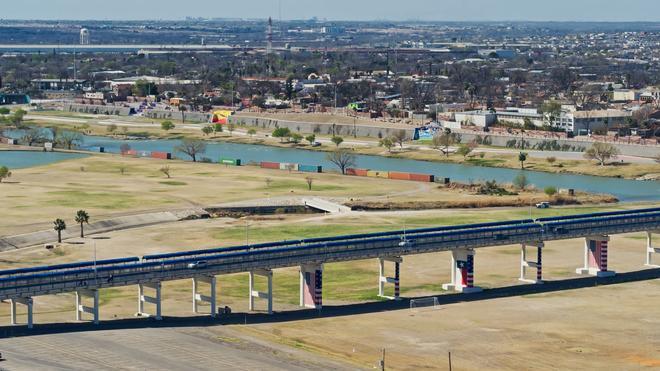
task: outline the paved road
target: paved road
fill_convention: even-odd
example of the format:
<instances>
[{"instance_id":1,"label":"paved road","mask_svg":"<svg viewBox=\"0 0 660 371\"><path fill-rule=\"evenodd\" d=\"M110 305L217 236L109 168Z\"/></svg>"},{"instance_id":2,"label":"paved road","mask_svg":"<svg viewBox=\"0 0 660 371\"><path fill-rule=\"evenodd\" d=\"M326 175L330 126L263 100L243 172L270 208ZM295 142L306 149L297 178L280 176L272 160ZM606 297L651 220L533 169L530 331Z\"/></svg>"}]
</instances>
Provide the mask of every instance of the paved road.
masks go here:
<instances>
[{"instance_id":1,"label":"paved road","mask_svg":"<svg viewBox=\"0 0 660 371\"><path fill-rule=\"evenodd\" d=\"M124 370L129 369L150 370L309 370L348 369L352 367L321 358L315 355L261 342L257 343L245 338L234 337L235 332L217 328L212 329L200 328L149 328L143 329L108 330L88 332L54 334L0 339L0 351L6 360L0 364L0 368L14 370Z\"/></svg>"}]
</instances>

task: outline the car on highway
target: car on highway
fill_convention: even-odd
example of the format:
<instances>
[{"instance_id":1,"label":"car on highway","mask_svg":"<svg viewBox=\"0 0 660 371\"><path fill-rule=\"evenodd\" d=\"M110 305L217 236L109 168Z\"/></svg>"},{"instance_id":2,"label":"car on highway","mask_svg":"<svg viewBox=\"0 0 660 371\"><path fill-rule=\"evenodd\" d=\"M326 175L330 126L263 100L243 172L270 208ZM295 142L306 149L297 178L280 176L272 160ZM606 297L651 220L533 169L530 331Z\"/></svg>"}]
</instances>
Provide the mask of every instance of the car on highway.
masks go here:
<instances>
[{"instance_id":1,"label":"car on highway","mask_svg":"<svg viewBox=\"0 0 660 371\"><path fill-rule=\"evenodd\" d=\"M536 203L536 208L541 209L546 209L550 208L550 204L551 203L547 202Z\"/></svg>"},{"instance_id":2,"label":"car on highway","mask_svg":"<svg viewBox=\"0 0 660 371\"><path fill-rule=\"evenodd\" d=\"M187 265L188 269L202 269L206 267L207 266L207 262L205 261L198 261L196 262L190 263Z\"/></svg>"}]
</instances>

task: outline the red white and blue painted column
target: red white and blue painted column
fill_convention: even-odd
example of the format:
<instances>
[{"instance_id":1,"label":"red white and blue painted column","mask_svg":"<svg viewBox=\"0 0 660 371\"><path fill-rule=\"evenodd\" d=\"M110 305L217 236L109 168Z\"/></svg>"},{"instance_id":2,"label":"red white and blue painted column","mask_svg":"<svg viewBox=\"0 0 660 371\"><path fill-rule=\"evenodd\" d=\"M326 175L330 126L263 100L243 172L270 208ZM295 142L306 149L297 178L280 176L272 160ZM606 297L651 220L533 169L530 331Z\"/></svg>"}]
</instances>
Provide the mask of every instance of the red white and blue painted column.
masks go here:
<instances>
[{"instance_id":1,"label":"red white and blue painted column","mask_svg":"<svg viewBox=\"0 0 660 371\"><path fill-rule=\"evenodd\" d=\"M521 263L520 276L519 280L523 282L537 284L542 284L543 282L542 264L544 243L541 241L535 243L537 250L536 257L536 261L527 260L527 245L522 243L521 248ZM527 278L527 269L536 269L536 274L534 279L530 278Z\"/></svg>"},{"instance_id":2,"label":"red white and blue painted column","mask_svg":"<svg viewBox=\"0 0 660 371\"><path fill-rule=\"evenodd\" d=\"M323 281L323 264L310 264L300 266L300 306L308 308L321 309L322 305Z\"/></svg>"},{"instance_id":3,"label":"red white and blue painted column","mask_svg":"<svg viewBox=\"0 0 660 371\"><path fill-rule=\"evenodd\" d=\"M452 251L451 276L451 282L443 285L443 289L446 290L468 293L473 293L482 291L481 288L474 286L474 282L475 262L474 258L475 252L473 249L466 249L457 249Z\"/></svg>"},{"instance_id":4,"label":"red white and blue painted column","mask_svg":"<svg viewBox=\"0 0 660 371\"><path fill-rule=\"evenodd\" d=\"M394 257L389 257L379 258L379 297L396 300L400 300L400 266L403 261L401 257L396 256ZM385 262L390 262L394 263L394 273L393 277L388 277L385 272ZM389 296L385 295L385 284L393 284L394 288L394 292L393 296Z\"/></svg>"},{"instance_id":5,"label":"red white and blue painted column","mask_svg":"<svg viewBox=\"0 0 660 371\"><path fill-rule=\"evenodd\" d=\"M395 299L401 298L400 297L400 262L395 262L395 266L394 285L394 295Z\"/></svg>"},{"instance_id":6,"label":"red white and blue painted column","mask_svg":"<svg viewBox=\"0 0 660 371\"><path fill-rule=\"evenodd\" d=\"M585 238L584 267L576 269L576 273L585 275L589 275L601 277L607 277L614 276L615 272L608 270L609 246L609 236L595 236Z\"/></svg>"}]
</instances>

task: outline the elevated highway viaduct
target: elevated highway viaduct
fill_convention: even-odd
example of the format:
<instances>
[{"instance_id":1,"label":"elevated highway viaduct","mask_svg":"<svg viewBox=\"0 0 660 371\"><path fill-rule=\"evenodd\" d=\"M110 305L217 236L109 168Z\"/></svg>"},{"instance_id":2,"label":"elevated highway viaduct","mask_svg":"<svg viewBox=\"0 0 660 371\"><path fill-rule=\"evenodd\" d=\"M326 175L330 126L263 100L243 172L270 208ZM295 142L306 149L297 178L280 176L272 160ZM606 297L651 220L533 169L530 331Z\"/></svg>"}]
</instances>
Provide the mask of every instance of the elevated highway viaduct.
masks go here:
<instances>
[{"instance_id":1,"label":"elevated highway viaduct","mask_svg":"<svg viewBox=\"0 0 660 371\"><path fill-rule=\"evenodd\" d=\"M273 269L289 267L300 267L300 306L321 309L323 294L323 264L377 258L380 265L379 294L383 297L385 284L394 285L394 300L399 299L400 276L399 269L404 256L451 250L451 280L442 288L467 294L480 291L474 281L474 262L476 249L515 244L521 244L520 280L534 284L543 284L543 250L544 242L580 238L585 238L584 261L576 273L605 277L615 275L608 268L609 235L637 232L647 232L646 265L656 267L652 259L660 250L652 244L652 234L660 232L660 208L656 208L558 217L440 227L287 241L135 257L0 271L0 300L9 300L11 304L11 324L17 325L17 304L27 306L27 327L33 327L33 297L75 292L77 320L90 313L94 324L99 322L99 289L134 285L138 285L138 314L162 319L161 293L163 281L193 279L193 311L197 312L199 302L210 304L212 317L217 314L216 276L244 272L249 274L249 309L254 310L255 300L266 300L269 314L273 312ZM268 284L261 290L256 289L255 276L265 276ZM209 283L210 293L201 293L200 283ZM389 276L385 274L386 264L393 264L393 272ZM533 249L533 257L528 257L528 248ZM147 313L147 305L152 306L152 313Z\"/></svg>"}]
</instances>

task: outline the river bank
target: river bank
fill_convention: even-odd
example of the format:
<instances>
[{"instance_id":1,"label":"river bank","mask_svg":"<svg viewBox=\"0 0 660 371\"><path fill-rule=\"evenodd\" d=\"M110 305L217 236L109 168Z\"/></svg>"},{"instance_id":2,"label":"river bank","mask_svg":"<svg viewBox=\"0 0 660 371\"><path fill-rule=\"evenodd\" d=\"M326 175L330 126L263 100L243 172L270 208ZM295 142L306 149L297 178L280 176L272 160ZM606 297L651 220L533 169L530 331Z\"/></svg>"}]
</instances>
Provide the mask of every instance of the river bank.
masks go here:
<instances>
[{"instance_id":1,"label":"river bank","mask_svg":"<svg viewBox=\"0 0 660 371\"><path fill-rule=\"evenodd\" d=\"M196 138L214 142L223 142L264 145L273 147L325 152L332 151L337 147L330 142L330 136L317 135L317 140L323 143L318 148L302 143L283 142L270 136L271 132L266 132L254 127L238 126L231 133L227 132L204 135L201 131L202 125L182 124L169 132L162 130L158 122L150 123L140 119L130 126L122 126L122 134L119 129L112 133L107 130L113 121L102 123L90 123L84 127L86 134L119 139L132 136L138 136L151 139L180 139L185 137ZM476 148L468 157L452 153L448 156L426 145L405 143L403 148L393 148L391 151L377 145L373 138L357 138L345 138L345 142L339 147L351 149L356 154L381 156L391 158L406 159L473 166L514 169L521 169L517 153L502 153L503 149L485 146ZM556 174L574 174L627 179L660 180L660 163L637 163L627 162L621 159L614 160L606 166L599 166L593 161L560 158L538 151L531 151L525 165L525 169ZM77 118L75 122L53 122L38 120L32 122L41 126L57 126L65 128L81 130L83 124ZM255 133L247 135L249 129L254 129ZM548 161L547 157L554 157L554 161ZM116 126L123 125L119 122Z\"/></svg>"}]
</instances>

